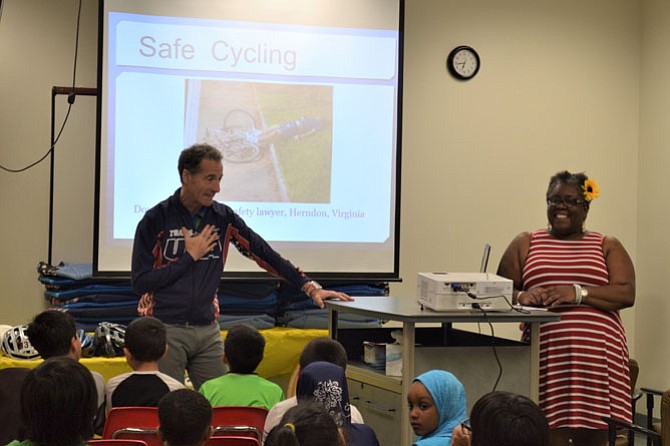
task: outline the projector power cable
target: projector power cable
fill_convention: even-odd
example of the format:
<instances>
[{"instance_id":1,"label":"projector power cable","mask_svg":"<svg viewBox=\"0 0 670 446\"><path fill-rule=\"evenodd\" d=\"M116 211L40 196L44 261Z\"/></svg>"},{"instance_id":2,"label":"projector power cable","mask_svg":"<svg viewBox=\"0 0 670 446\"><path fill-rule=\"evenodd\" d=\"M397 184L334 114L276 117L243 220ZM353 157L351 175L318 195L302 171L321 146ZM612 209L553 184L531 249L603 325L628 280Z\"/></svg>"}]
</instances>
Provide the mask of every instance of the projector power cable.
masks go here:
<instances>
[{"instance_id":1,"label":"projector power cable","mask_svg":"<svg viewBox=\"0 0 670 446\"><path fill-rule=\"evenodd\" d=\"M495 392L501 379L503 373L503 369L502 364L498 355L495 340L495 333L493 325L489 319L486 311L477 305L472 307L479 310L483 315L491 330L491 344L495 360L498 366L498 374L492 390Z\"/></svg>"}]
</instances>

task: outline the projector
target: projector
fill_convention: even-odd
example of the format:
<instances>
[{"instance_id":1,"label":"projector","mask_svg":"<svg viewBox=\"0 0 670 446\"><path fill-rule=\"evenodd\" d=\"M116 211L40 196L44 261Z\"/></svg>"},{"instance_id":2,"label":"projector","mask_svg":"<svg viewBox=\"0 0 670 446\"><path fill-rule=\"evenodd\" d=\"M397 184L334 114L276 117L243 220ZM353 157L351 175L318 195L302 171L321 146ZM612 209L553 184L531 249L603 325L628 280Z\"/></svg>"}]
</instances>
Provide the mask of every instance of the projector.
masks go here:
<instances>
[{"instance_id":1,"label":"projector","mask_svg":"<svg viewBox=\"0 0 670 446\"><path fill-rule=\"evenodd\" d=\"M481 309L487 311L511 311L513 288L513 281L491 273L418 273L417 292L417 300L419 304L436 311L447 311Z\"/></svg>"}]
</instances>

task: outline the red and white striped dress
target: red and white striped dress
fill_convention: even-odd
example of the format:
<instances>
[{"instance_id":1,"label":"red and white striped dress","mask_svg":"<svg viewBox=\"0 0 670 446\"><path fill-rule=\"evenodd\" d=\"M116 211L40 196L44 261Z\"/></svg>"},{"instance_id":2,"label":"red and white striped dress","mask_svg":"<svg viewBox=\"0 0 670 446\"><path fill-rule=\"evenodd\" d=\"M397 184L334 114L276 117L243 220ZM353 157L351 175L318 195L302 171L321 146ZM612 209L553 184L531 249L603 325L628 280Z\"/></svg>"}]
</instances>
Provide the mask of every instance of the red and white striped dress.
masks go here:
<instances>
[{"instance_id":1,"label":"red and white striped dress","mask_svg":"<svg viewBox=\"0 0 670 446\"><path fill-rule=\"evenodd\" d=\"M560 322L542 323L540 329L540 406L547 417L550 428L577 428L606 429L607 425L600 418L606 416L631 423L631 397L628 360L629 356L624 328L618 311L602 311L586 305L557 307L551 310L561 313ZM602 249L604 236L596 232L587 232L580 240L562 240L552 237L547 230L539 230L532 233L529 253L523 269L524 290L555 285L603 286L609 284L609 276Z\"/></svg>"}]
</instances>

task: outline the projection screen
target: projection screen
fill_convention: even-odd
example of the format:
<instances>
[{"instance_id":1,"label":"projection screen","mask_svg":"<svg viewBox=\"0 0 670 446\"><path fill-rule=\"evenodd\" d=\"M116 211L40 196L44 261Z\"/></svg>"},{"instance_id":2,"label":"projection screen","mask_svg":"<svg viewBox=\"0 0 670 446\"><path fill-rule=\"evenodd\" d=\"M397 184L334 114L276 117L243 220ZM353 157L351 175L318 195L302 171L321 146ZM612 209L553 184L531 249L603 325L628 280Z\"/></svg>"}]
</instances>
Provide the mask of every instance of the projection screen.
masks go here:
<instances>
[{"instance_id":1,"label":"projection screen","mask_svg":"<svg viewBox=\"0 0 670 446\"><path fill-rule=\"evenodd\" d=\"M317 279L398 279L400 146L402 82L402 0L100 0L99 84L94 273L98 276L128 276L135 227L145 211L174 193L181 185L176 163L181 150L195 143L208 143L222 151L224 174L217 200L231 207L280 253ZM231 249L226 265L226 277L265 277L256 264Z\"/></svg>"}]
</instances>

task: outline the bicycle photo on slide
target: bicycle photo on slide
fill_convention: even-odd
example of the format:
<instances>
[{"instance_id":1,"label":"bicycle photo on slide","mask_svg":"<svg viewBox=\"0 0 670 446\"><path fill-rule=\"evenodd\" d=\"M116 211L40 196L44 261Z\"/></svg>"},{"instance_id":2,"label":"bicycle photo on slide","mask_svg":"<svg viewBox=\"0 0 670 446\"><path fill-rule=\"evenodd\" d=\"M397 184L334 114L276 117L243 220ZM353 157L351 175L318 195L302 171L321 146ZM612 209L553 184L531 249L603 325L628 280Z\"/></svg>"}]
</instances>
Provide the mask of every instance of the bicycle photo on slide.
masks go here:
<instances>
[{"instance_id":1,"label":"bicycle photo on slide","mask_svg":"<svg viewBox=\"0 0 670 446\"><path fill-rule=\"evenodd\" d=\"M236 201L330 203L331 175L333 151L333 87L325 85L293 84L192 79L188 81L188 105L187 127L193 128L193 133L185 132L190 141L210 143L223 153L225 176L231 187L221 191L221 200Z\"/></svg>"}]
</instances>

